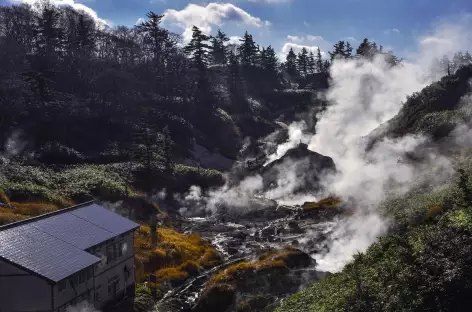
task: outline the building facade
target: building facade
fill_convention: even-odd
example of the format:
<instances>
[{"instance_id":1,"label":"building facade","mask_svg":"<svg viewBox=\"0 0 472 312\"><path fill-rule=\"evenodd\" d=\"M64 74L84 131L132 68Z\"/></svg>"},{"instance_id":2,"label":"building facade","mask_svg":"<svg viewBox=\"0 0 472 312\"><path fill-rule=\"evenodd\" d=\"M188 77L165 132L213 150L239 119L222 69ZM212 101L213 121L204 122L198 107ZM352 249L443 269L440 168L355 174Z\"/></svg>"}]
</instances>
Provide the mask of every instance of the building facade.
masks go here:
<instances>
[{"instance_id":1,"label":"building facade","mask_svg":"<svg viewBox=\"0 0 472 312\"><path fill-rule=\"evenodd\" d=\"M139 225L91 202L49 214L0 227L0 312L64 312L69 307L85 301L99 309L117 301L125 296L133 296L135 281L134 254L134 232Z\"/></svg>"}]
</instances>

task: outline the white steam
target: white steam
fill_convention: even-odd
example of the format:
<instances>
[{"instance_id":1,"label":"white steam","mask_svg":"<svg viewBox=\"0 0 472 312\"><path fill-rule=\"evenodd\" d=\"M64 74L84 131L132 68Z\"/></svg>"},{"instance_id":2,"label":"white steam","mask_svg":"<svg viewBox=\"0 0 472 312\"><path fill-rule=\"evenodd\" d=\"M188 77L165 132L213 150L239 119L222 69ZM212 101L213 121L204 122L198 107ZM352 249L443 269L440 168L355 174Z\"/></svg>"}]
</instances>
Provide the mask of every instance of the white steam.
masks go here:
<instances>
[{"instance_id":1,"label":"white steam","mask_svg":"<svg viewBox=\"0 0 472 312\"><path fill-rule=\"evenodd\" d=\"M447 159L435 154L427 155L425 163L420 166L414 166L403 160L405 153L413 151L427 139L420 136L408 136L395 140L382 140L367 154L365 153L366 143L363 137L396 115L401 108L408 95L420 90L432 82L429 72L431 61L444 55L466 48L463 43L471 36L463 25L446 24L441 27L437 27L434 33L420 39L417 53L413 54L415 58L405 62L400 66L390 68L380 56L371 61L345 60L335 61L331 68L331 87L326 95L331 106L322 114L316 128L316 135L310 140L309 149L333 158L340 173L325 180L330 191L343 197L353 199L358 207L357 213L337 226L333 235L334 240L327 254L316 256L320 270L337 271L358 252L362 252L387 230L387 223L376 212L377 205L391 192L406 192L418 178L424 177L426 173L434 172L435 182L443 180L451 171L451 166ZM470 22L470 15L460 20Z\"/></svg>"},{"instance_id":2,"label":"white steam","mask_svg":"<svg viewBox=\"0 0 472 312\"><path fill-rule=\"evenodd\" d=\"M94 308L92 304L88 303L87 301L83 301L74 306L71 306L67 308L66 312L100 312L100 311Z\"/></svg>"},{"instance_id":3,"label":"white steam","mask_svg":"<svg viewBox=\"0 0 472 312\"><path fill-rule=\"evenodd\" d=\"M307 143L311 136L306 133L307 128L307 124L303 121L294 122L288 126L288 134L289 138L285 143L278 145L277 149L275 153L268 156L265 165L276 160L280 158L289 150L296 147L300 143Z\"/></svg>"}]
</instances>

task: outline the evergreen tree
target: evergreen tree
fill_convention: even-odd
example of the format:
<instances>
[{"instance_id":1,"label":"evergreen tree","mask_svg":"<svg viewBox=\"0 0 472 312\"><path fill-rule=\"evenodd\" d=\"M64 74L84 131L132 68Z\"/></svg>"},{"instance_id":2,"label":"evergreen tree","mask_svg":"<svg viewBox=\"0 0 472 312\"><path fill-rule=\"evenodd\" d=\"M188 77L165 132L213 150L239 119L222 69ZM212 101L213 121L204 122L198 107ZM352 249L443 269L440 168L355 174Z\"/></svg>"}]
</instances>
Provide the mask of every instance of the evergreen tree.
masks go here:
<instances>
[{"instance_id":1,"label":"evergreen tree","mask_svg":"<svg viewBox=\"0 0 472 312\"><path fill-rule=\"evenodd\" d=\"M275 74L277 73L279 65L279 63L275 50L270 46L265 49L263 48L261 52L261 65L264 70L270 73Z\"/></svg>"},{"instance_id":2,"label":"evergreen tree","mask_svg":"<svg viewBox=\"0 0 472 312\"><path fill-rule=\"evenodd\" d=\"M209 39L208 35L203 34L201 30L197 27L193 25L192 32L193 30L192 38L188 45L184 47L184 52L190 57L197 69L201 70L205 69L208 63L209 58L208 49L211 47L206 43Z\"/></svg>"},{"instance_id":3,"label":"evergreen tree","mask_svg":"<svg viewBox=\"0 0 472 312\"><path fill-rule=\"evenodd\" d=\"M230 51L228 58L229 64L229 74L227 77L227 81L228 89L232 105L233 111L241 111L241 107L245 107L246 99L246 92L244 82L241 75L240 68L237 57L233 51Z\"/></svg>"},{"instance_id":4,"label":"evergreen tree","mask_svg":"<svg viewBox=\"0 0 472 312\"><path fill-rule=\"evenodd\" d=\"M314 54L311 50L308 57L308 63L307 67L308 69L308 74L311 75L315 74L316 72L316 63Z\"/></svg>"},{"instance_id":5,"label":"evergreen tree","mask_svg":"<svg viewBox=\"0 0 472 312\"><path fill-rule=\"evenodd\" d=\"M334 45L334 49L333 52L329 52L331 60L332 61L336 58L343 58L347 57L347 55L346 46L344 41L339 41Z\"/></svg>"},{"instance_id":6,"label":"evergreen tree","mask_svg":"<svg viewBox=\"0 0 472 312\"><path fill-rule=\"evenodd\" d=\"M244 36L240 41L241 43L238 49L241 65L246 66L252 66L256 65L257 60L258 56L258 48L255 43L252 36L246 31Z\"/></svg>"},{"instance_id":7,"label":"evergreen tree","mask_svg":"<svg viewBox=\"0 0 472 312\"><path fill-rule=\"evenodd\" d=\"M52 4L45 2L43 6L37 21L37 26L34 31L35 35L36 51L37 55L47 58L46 61L52 61L52 58L60 57L60 55L64 50L65 39L63 31L60 24L60 12Z\"/></svg>"},{"instance_id":8,"label":"evergreen tree","mask_svg":"<svg viewBox=\"0 0 472 312\"><path fill-rule=\"evenodd\" d=\"M151 54L152 58L158 67L164 62L164 57L166 49L169 44L169 35L168 31L160 26L162 22L164 15L159 15L151 11L152 12L147 13L147 20L142 22L136 27L139 33L143 35L143 40L145 44L147 53Z\"/></svg>"},{"instance_id":9,"label":"evergreen tree","mask_svg":"<svg viewBox=\"0 0 472 312\"><path fill-rule=\"evenodd\" d=\"M166 172L172 172L174 167L173 156L173 148L174 142L173 142L169 128L165 126L159 140L159 145L161 152L161 154L162 164Z\"/></svg>"},{"instance_id":10,"label":"evergreen tree","mask_svg":"<svg viewBox=\"0 0 472 312\"><path fill-rule=\"evenodd\" d=\"M356 51L356 55L360 56L369 57L371 48L371 45L368 39L366 37L361 44L359 46Z\"/></svg>"},{"instance_id":11,"label":"evergreen tree","mask_svg":"<svg viewBox=\"0 0 472 312\"><path fill-rule=\"evenodd\" d=\"M344 57L345 58L350 58L352 55L353 48L351 44L348 42L346 42L346 46L344 52L345 50Z\"/></svg>"},{"instance_id":12,"label":"evergreen tree","mask_svg":"<svg viewBox=\"0 0 472 312\"><path fill-rule=\"evenodd\" d=\"M308 73L308 52L306 48L304 46L301 51L298 55L297 60L297 67L299 74L303 76L304 77L306 77Z\"/></svg>"},{"instance_id":13,"label":"evergreen tree","mask_svg":"<svg viewBox=\"0 0 472 312\"><path fill-rule=\"evenodd\" d=\"M297 63L297 57L293 50L293 48L291 48L288 54L287 54L285 66L287 73L291 75L293 77L298 76Z\"/></svg>"},{"instance_id":14,"label":"evergreen tree","mask_svg":"<svg viewBox=\"0 0 472 312\"><path fill-rule=\"evenodd\" d=\"M316 63L316 68L318 72L324 72L323 67L323 61L320 48L318 46L317 50L317 53L315 61Z\"/></svg>"},{"instance_id":15,"label":"evergreen tree","mask_svg":"<svg viewBox=\"0 0 472 312\"><path fill-rule=\"evenodd\" d=\"M227 64L227 59L228 51L227 53L226 43L230 40L225 33L221 32L219 29L215 37L211 37L211 43L210 50L211 60L213 64L217 64L222 65Z\"/></svg>"}]
</instances>

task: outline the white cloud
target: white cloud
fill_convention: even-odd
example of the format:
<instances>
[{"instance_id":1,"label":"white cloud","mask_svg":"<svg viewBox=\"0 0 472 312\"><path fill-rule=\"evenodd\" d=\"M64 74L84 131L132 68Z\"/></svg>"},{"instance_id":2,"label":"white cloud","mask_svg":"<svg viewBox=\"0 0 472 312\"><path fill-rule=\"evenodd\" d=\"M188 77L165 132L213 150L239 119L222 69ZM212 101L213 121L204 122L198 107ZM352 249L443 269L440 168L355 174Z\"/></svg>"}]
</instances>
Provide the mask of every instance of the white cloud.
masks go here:
<instances>
[{"instance_id":1,"label":"white cloud","mask_svg":"<svg viewBox=\"0 0 472 312\"><path fill-rule=\"evenodd\" d=\"M97 12L92 9L89 7L81 3L76 2L73 0L50 0L50 3L57 6L69 6L76 10L85 12L86 13L92 17L98 23L104 25L111 25L111 22L106 20L99 17L98 16ZM24 3L29 4L33 6L40 3L40 1L38 0L10 0L10 2L15 3Z\"/></svg>"},{"instance_id":2,"label":"white cloud","mask_svg":"<svg viewBox=\"0 0 472 312\"><path fill-rule=\"evenodd\" d=\"M325 40L322 36L308 35L301 36L293 35L288 35L287 40L282 47L281 51L279 53L279 58L284 61L286 57L291 48L296 53L300 52L304 47L310 52L317 53L318 48L320 48L323 57L327 57L327 51L331 45L328 41Z\"/></svg>"},{"instance_id":3,"label":"white cloud","mask_svg":"<svg viewBox=\"0 0 472 312\"><path fill-rule=\"evenodd\" d=\"M171 9L165 11L163 21L177 26L184 29L183 35L184 41L190 40L192 33L192 27L195 26L199 27L203 32L209 34L212 30L214 26L220 26L230 22L241 24L252 27L260 28L266 26L270 26L270 22L261 20L260 18L253 16L239 7L229 3L210 3L205 6L194 4L190 4L180 11Z\"/></svg>"},{"instance_id":4,"label":"white cloud","mask_svg":"<svg viewBox=\"0 0 472 312\"><path fill-rule=\"evenodd\" d=\"M228 40L227 44L238 44L242 43L239 41L243 38L239 36L230 36L229 38L229 42Z\"/></svg>"},{"instance_id":5,"label":"white cloud","mask_svg":"<svg viewBox=\"0 0 472 312\"><path fill-rule=\"evenodd\" d=\"M391 28L393 29L388 29L384 31L384 34L388 35L395 34L400 34L400 30L396 28Z\"/></svg>"},{"instance_id":6,"label":"white cloud","mask_svg":"<svg viewBox=\"0 0 472 312\"><path fill-rule=\"evenodd\" d=\"M342 38L342 40L347 41L351 43L359 43L360 41L354 37L350 36Z\"/></svg>"},{"instance_id":7,"label":"white cloud","mask_svg":"<svg viewBox=\"0 0 472 312\"><path fill-rule=\"evenodd\" d=\"M249 2L263 3L267 3L271 4L276 3L284 3L291 2L291 0L249 0Z\"/></svg>"}]
</instances>

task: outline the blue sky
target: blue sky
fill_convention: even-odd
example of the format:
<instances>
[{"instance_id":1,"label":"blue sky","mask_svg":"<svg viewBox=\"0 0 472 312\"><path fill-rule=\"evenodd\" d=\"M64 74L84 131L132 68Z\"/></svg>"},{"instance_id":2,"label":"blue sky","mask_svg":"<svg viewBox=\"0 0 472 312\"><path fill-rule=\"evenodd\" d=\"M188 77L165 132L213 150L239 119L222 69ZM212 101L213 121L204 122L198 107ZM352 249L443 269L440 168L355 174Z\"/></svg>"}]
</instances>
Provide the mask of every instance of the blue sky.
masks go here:
<instances>
[{"instance_id":1,"label":"blue sky","mask_svg":"<svg viewBox=\"0 0 472 312\"><path fill-rule=\"evenodd\" d=\"M445 18L466 12L472 13L472 1L468 0L350 0L229 0L225 2L170 0L51 0L58 3L68 3L82 8L86 6L95 12L99 18L105 19L114 25L134 25L139 18L145 17L146 12L151 10L157 13L167 13L164 25L173 31L184 34L187 38L191 27L194 23L205 31L214 33L219 27L230 36L242 36L246 30L253 34L256 41L264 46L271 45L282 54L292 47L296 50L303 46L314 47L320 46L322 50L329 49L335 41L347 39L356 47L359 41L366 37L396 51L401 51L413 43L416 37L425 34L438 19ZM0 4L10 3L12 0L0 0ZM15 1L31 2L36 0L13 0Z\"/></svg>"}]
</instances>

